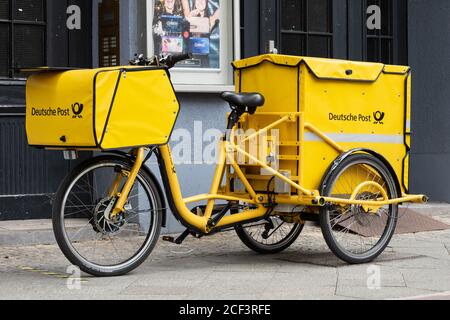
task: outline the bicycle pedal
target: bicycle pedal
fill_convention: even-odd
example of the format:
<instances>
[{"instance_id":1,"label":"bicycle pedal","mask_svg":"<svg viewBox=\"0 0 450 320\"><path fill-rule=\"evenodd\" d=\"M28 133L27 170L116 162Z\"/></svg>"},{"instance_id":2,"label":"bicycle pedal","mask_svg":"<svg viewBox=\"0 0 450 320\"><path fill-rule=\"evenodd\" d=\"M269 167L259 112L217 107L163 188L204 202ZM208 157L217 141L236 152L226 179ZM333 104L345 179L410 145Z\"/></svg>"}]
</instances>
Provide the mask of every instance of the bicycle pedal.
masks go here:
<instances>
[{"instance_id":1,"label":"bicycle pedal","mask_svg":"<svg viewBox=\"0 0 450 320\"><path fill-rule=\"evenodd\" d=\"M168 236L163 236L163 241L169 242L174 244L181 245L184 241L191 233L189 229L188 229L182 233L179 237L175 239L174 237Z\"/></svg>"},{"instance_id":2,"label":"bicycle pedal","mask_svg":"<svg viewBox=\"0 0 450 320\"><path fill-rule=\"evenodd\" d=\"M166 242L175 243L175 238L173 237L168 236L164 236L163 235L162 240Z\"/></svg>"}]
</instances>

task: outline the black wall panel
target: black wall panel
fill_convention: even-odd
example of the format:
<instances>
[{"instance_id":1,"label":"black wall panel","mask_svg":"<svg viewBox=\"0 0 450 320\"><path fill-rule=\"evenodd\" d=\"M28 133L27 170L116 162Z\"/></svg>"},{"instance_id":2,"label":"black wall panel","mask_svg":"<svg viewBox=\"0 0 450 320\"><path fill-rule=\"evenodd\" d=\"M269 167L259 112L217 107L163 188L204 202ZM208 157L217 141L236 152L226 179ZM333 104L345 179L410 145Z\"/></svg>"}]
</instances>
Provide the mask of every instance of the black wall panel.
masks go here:
<instances>
[{"instance_id":1,"label":"black wall panel","mask_svg":"<svg viewBox=\"0 0 450 320\"><path fill-rule=\"evenodd\" d=\"M27 141L25 130L25 119L21 116L2 116L0 122L0 220L5 220L29 218L50 218L51 210L50 206L53 196L64 177L79 161L64 161L62 151L47 151L29 147ZM83 153L82 157L89 157L91 153Z\"/></svg>"},{"instance_id":2,"label":"black wall panel","mask_svg":"<svg viewBox=\"0 0 450 320\"><path fill-rule=\"evenodd\" d=\"M62 152L39 150L28 147L25 129L24 107L25 103L25 83L21 81L1 80L0 85L0 220L39 218L49 218L51 214L51 205L54 194L63 178L77 162L68 162L63 159ZM64 67L68 66L73 67L88 68L92 66L92 0L47 0L47 33L46 64L50 66ZM66 25L67 19L67 7L73 4L78 5L81 10L81 30L68 30ZM91 156L87 152L84 157Z\"/></svg>"},{"instance_id":3,"label":"black wall panel","mask_svg":"<svg viewBox=\"0 0 450 320\"><path fill-rule=\"evenodd\" d=\"M73 67L88 68L92 66L92 0L47 0L47 17L48 15L47 30L48 64L52 66ZM68 16L67 9L70 5L76 5L80 7L81 11L81 30L68 30L66 25Z\"/></svg>"},{"instance_id":4,"label":"black wall panel","mask_svg":"<svg viewBox=\"0 0 450 320\"><path fill-rule=\"evenodd\" d=\"M408 5L409 63L413 69L412 110L412 128L413 134L411 168L410 173L411 177L412 191L429 194L432 200L450 202L450 70L450 0L409 0Z\"/></svg>"}]
</instances>

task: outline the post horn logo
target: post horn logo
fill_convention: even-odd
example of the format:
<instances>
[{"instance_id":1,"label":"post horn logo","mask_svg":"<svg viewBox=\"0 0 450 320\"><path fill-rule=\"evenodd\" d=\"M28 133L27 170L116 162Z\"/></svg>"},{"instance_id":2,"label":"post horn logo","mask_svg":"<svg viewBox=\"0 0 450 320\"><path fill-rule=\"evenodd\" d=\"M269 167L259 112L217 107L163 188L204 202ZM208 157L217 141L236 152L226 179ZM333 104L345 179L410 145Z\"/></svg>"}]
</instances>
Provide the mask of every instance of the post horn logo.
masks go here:
<instances>
[{"instance_id":1,"label":"post horn logo","mask_svg":"<svg viewBox=\"0 0 450 320\"><path fill-rule=\"evenodd\" d=\"M385 113L380 111L377 111L376 113L375 111L373 115L375 120L374 124L379 124L383 125L384 124L383 121L385 117Z\"/></svg>"},{"instance_id":2,"label":"post horn logo","mask_svg":"<svg viewBox=\"0 0 450 320\"><path fill-rule=\"evenodd\" d=\"M76 104L72 104L72 110L74 115L73 118L83 118L81 114L82 114L84 107L84 105L79 103L74 103Z\"/></svg>"}]
</instances>

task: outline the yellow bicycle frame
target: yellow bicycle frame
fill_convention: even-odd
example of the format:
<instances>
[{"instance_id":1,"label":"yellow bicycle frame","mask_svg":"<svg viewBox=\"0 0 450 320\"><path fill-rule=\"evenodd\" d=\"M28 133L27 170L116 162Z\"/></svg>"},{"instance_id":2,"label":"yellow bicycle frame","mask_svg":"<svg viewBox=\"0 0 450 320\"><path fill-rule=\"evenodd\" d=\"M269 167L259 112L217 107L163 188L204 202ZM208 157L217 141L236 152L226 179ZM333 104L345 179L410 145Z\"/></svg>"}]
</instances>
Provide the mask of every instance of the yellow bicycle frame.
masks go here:
<instances>
[{"instance_id":1,"label":"yellow bicycle frame","mask_svg":"<svg viewBox=\"0 0 450 320\"><path fill-rule=\"evenodd\" d=\"M166 189L170 192L174 207L185 224L205 234L209 233L215 229L219 229L237 224L264 218L269 211L269 200L267 194L258 194L254 189L240 167L235 161L235 155L240 154L248 158L274 176L288 184L298 191L298 195L277 197L275 203L312 207L319 207L329 203L340 205L358 205L369 208L398 204L408 202L422 203L427 201L427 197L423 195L410 195L404 194L399 198L390 200L380 185L374 182L364 182L355 188L353 195L348 199L324 197L316 190L308 190L301 185L301 178L299 184L293 181L236 145L234 141L236 126L231 133L230 138L221 140L219 159L209 193L186 198L183 197L169 145L158 147L167 184ZM300 125L300 159L301 177L304 167L301 162L303 152L302 148L304 140L305 131L312 132L341 154L347 151L313 125L304 121L304 115L300 113L280 114L280 119L250 136L247 140L260 135L278 126L287 121L298 118ZM125 173L119 173L111 189L119 197L112 214L117 214L123 211L126 202L137 175L144 163L145 148L140 148L133 151L136 159L133 167L122 190L118 193L118 188ZM213 215L215 201L224 201L244 203L253 207L238 214L229 215L224 217L212 228L209 223ZM226 187L221 186L224 175L231 166L247 190L247 196L231 192L228 183ZM381 198L376 201L364 201L355 199L358 191L369 184L380 190ZM206 209L202 216L193 213L187 206L188 204L207 201Z\"/></svg>"}]
</instances>

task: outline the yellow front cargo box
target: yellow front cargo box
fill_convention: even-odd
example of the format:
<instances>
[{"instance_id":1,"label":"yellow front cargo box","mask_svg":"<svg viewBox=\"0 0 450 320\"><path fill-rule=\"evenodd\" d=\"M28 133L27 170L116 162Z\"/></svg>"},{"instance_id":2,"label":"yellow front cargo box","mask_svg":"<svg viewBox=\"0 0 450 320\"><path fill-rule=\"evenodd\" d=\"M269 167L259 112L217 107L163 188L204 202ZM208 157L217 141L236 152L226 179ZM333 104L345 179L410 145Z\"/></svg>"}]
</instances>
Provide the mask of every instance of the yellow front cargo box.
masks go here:
<instances>
[{"instance_id":1,"label":"yellow front cargo box","mask_svg":"<svg viewBox=\"0 0 450 320\"><path fill-rule=\"evenodd\" d=\"M100 69L59 71L49 69L33 74L28 78L26 90L26 127L29 145L54 149L84 149L101 150L120 149L140 146L159 145L168 143L179 112L179 103L177 99L167 71L161 68L137 67L117 67Z\"/></svg>"},{"instance_id":2,"label":"yellow front cargo box","mask_svg":"<svg viewBox=\"0 0 450 320\"><path fill-rule=\"evenodd\" d=\"M266 101L264 106L258 109L256 114L248 117L243 125L244 129L262 129L289 113L303 114L294 121L285 123L279 127L280 150L278 156L280 170L291 172L291 179L311 190L318 190L324 175L329 167L340 153L311 130L303 131L301 121L315 127L346 150L365 148L375 151L383 156L391 164L404 193L408 188L408 173L410 138L410 89L411 85L410 68L405 66L393 66L376 63L355 62L340 60L276 55L265 55L234 62L237 92L259 92L264 95ZM249 165L246 171L252 183L259 191L267 190L267 177L261 176L258 168Z\"/></svg>"}]
</instances>

